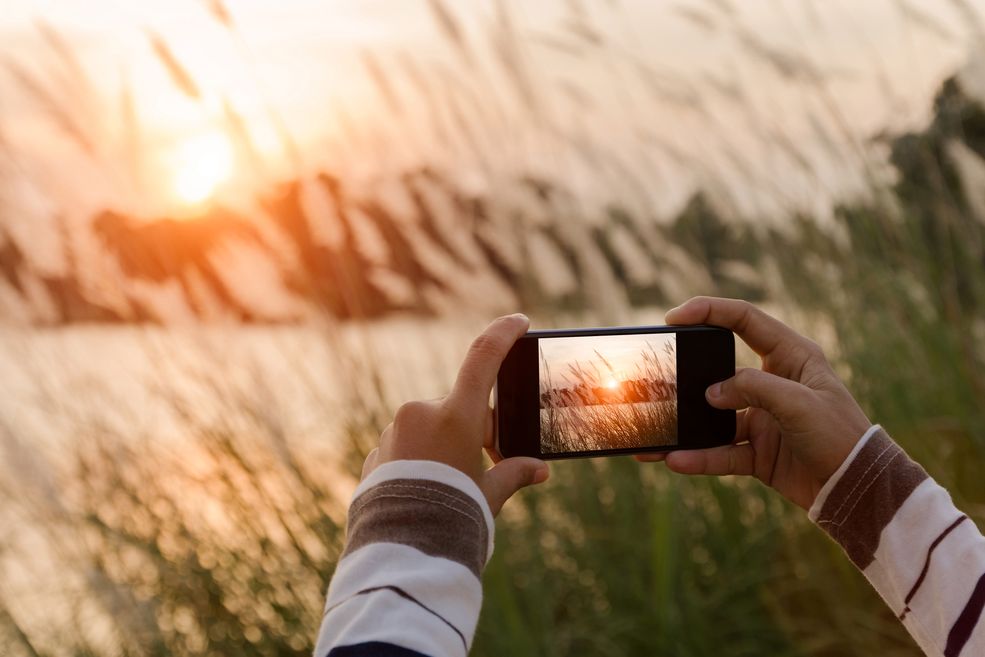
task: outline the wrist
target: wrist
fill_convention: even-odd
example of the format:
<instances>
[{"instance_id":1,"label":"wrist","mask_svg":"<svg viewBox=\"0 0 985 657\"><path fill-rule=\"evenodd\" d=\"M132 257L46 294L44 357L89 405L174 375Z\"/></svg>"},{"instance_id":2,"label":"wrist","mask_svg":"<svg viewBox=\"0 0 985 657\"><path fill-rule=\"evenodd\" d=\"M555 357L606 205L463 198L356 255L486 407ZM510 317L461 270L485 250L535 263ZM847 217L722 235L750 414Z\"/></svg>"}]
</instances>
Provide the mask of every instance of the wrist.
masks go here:
<instances>
[{"instance_id":1,"label":"wrist","mask_svg":"<svg viewBox=\"0 0 985 657\"><path fill-rule=\"evenodd\" d=\"M833 489L859 453L872 436L880 430L881 426L877 424L872 424L859 436L854 445L831 475L818 482L819 487L808 510L808 516L812 521L816 521L822 507Z\"/></svg>"}]
</instances>

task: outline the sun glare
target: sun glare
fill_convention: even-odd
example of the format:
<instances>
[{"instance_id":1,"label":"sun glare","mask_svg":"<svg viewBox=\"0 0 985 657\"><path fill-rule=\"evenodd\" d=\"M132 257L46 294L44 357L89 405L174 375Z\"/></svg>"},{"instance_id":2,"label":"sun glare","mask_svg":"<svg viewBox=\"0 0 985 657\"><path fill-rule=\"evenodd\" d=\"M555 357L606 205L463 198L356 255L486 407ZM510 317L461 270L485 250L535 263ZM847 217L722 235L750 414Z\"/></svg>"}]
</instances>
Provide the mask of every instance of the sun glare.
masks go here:
<instances>
[{"instance_id":1,"label":"sun glare","mask_svg":"<svg viewBox=\"0 0 985 657\"><path fill-rule=\"evenodd\" d=\"M610 389L614 389L618 388L619 384L619 383L615 378L611 378L606 381L605 386Z\"/></svg>"},{"instance_id":2,"label":"sun glare","mask_svg":"<svg viewBox=\"0 0 985 657\"><path fill-rule=\"evenodd\" d=\"M233 168L233 155L230 143L222 134L210 133L189 139L181 144L177 150L175 159L174 192L181 201L190 204L202 203L213 195L219 185L229 179Z\"/></svg>"}]
</instances>

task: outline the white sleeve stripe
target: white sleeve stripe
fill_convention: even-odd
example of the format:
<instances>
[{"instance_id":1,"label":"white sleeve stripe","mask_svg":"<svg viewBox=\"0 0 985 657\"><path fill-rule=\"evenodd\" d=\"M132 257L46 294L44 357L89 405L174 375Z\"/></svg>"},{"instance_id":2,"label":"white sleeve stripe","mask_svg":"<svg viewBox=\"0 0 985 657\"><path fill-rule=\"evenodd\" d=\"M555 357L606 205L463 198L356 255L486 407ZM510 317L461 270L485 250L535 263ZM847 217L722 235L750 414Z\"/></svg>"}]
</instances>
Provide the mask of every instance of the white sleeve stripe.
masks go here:
<instances>
[{"instance_id":1,"label":"white sleeve stripe","mask_svg":"<svg viewBox=\"0 0 985 657\"><path fill-rule=\"evenodd\" d=\"M905 606L902 612L898 615L899 620L904 620L907 613L910 611L909 604L913 599L926 577L930 567L933 553L943 540L962 523L968 519L968 515L962 514L946 528L945 528L929 546L923 567L916 580L904 599L903 603Z\"/></svg>"},{"instance_id":2,"label":"white sleeve stripe","mask_svg":"<svg viewBox=\"0 0 985 657\"><path fill-rule=\"evenodd\" d=\"M362 589L395 584L451 622L468 636L473 633L482 599L482 584L463 564L443 558L427 555L413 547L394 543L377 543L362 547L346 556L340 561L329 588L326 608Z\"/></svg>"},{"instance_id":3,"label":"white sleeve stripe","mask_svg":"<svg viewBox=\"0 0 985 657\"><path fill-rule=\"evenodd\" d=\"M420 606L412 603L392 591L381 591L368 595L356 596L334 610L323 618L315 653L316 657L327 655L334 648L365 643L380 643L391 644L432 657L462 657L467 654L458 635Z\"/></svg>"},{"instance_id":4,"label":"white sleeve stripe","mask_svg":"<svg viewBox=\"0 0 985 657\"><path fill-rule=\"evenodd\" d=\"M468 643L463 633L448 620L432 609L425 605L405 591L399 587L391 585L380 586L363 589L355 593L351 596L328 607L324 613L323 618L342 605L359 596L367 595L379 592L391 592L416 605L442 622L449 628L459 637L466 652L468 651Z\"/></svg>"}]
</instances>

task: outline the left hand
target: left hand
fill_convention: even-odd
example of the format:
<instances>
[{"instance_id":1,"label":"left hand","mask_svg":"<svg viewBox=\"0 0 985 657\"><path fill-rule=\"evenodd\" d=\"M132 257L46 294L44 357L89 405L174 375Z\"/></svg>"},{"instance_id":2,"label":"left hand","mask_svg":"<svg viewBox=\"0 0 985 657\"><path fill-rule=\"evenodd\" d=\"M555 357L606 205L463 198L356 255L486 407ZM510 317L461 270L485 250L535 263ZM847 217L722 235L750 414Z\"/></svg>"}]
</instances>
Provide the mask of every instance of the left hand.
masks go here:
<instances>
[{"instance_id":1,"label":"left hand","mask_svg":"<svg viewBox=\"0 0 985 657\"><path fill-rule=\"evenodd\" d=\"M497 514L507 499L521 488L546 481L549 475L548 465L539 459L527 457L502 458L493 446L493 411L489 404L490 394L502 362L517 339L527 331L530 321L522 313L497 318L473 342L460 369L452 392L445 397L434 400L407 402L398 409L392 422L382 433L379 446L368 455L363 467L363 479L379 464L399 460L429 460L444 463L461 471L474 480L487 499L493 515ZM496 465L486 470L482 460L483 447Z\"/></svg>"}]
</instances>

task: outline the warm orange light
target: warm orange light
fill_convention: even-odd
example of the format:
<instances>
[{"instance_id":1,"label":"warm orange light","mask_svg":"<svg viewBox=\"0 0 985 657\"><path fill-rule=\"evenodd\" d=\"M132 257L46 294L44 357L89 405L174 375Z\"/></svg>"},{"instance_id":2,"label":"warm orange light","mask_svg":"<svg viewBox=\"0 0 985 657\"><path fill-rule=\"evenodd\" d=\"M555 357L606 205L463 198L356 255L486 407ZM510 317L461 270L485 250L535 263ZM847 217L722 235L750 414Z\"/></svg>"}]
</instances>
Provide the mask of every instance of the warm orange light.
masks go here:
<instances>
[{"instance_id":1,"label":"warm orange light","mask_svg":"<svg viewBox=\"0 0 985 657\"><path fill-rule=\"evenodd\" d=\"M201 203L213 195L217 187L231 177L233 166L233 155L232 148L227 138L218 133L210 133L191 138L182 143L178 149L175 156L174 191L178 198L189 205Z\"/></svg>"},{"instance_id":2,"label":"warm orange light","mask_svg":"<svg viewBox=\"0 0 985 657\"><path fill-rule=\"evenodd\" d=\"M608 388L613 390L619 387L619 382L615 378L611 378L606 381L605 386Z\"/></svg>"}]
</instances>

